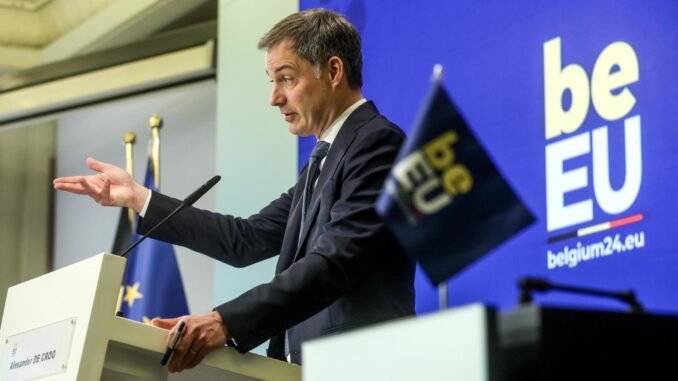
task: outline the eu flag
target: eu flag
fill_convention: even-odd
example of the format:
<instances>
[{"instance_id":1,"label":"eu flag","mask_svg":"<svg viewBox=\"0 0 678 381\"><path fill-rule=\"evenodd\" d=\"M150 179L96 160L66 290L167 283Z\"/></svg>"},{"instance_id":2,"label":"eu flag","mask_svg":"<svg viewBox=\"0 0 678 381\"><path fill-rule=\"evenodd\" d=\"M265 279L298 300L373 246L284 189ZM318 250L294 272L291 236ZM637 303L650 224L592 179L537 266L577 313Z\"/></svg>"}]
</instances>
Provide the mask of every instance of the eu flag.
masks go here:
<instances>
[{"instance_id":1,"label":"eu flag","mask_svg":"<svg viewBox=\"0 0 678 381\"><path fill-rule=\"evenodd\" d=\"M377 203L377 211L405 248L420 264L432 282L436 284L443 282L533 222L534 218L501 175L447 95L438 80L433 86L406 141L401 149L395 164Z\"/></svg>"},{"instance_id":2,"label":"eu flag","mask_svg":"<svg viewBox=\"0 0 678 381\"><path fill-rule=\"evenodd\" d=\"M127 258L127 265L124 277L120 310L126 318L148 323L155 317L170 318L188 314L188 308L185 294L173 246L167 243L148 238L131 251ZM145 180L145 185L148 189L156 190L150 159ZM141 237L137 236L135 240Z\"/></svg>"}]
</instances>

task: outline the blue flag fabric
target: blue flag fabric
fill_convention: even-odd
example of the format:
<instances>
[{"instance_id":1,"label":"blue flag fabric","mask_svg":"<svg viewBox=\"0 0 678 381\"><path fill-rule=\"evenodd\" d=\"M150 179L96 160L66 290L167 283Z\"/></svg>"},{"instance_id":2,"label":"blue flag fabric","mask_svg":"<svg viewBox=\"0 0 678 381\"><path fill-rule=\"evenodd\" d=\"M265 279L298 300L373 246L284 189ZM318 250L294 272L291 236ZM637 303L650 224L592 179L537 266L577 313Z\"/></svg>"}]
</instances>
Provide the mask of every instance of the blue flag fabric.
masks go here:
<instances>
[{"instance_id":1,"label":"blue flag fabric","mask_svg":"<svg viewBox=\"0 0 678 381\"><path fill-rule=\"evenodd\" d=\"M399 155L377 203L377 211L405 248L419 263L434 285L444 281L475 261L534 221L534 217L521 202L497 169L451 101L440 83L435 83Z\"/></svg>"},{"instance_id":2,"label":"blue flag fabric","mask_svg":"<svg viewBox=\"0 0 678 381\"><path fill-rule=\"evenodd\" d=\"M126 318L146 323L155 317L168 318L184 315L189 313L185 294L173 246L167 243L148 238L128 254L127 265L123 281L123 286L120 310ZM155 190L151 162L149 162L144 185L151 190ZM141 238L137 234L135 240Z\"/></svg>"}]
</instances>

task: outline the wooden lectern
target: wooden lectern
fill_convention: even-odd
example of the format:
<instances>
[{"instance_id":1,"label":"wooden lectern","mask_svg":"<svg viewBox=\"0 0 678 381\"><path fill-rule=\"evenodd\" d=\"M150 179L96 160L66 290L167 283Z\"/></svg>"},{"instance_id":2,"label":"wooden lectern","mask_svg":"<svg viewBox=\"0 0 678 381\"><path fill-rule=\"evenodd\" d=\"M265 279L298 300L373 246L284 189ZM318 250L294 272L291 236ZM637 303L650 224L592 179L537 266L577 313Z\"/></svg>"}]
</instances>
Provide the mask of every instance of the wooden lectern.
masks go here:
<instances>
[{"instance_id":1,"label":"wooden lectern","mask_svg":"<svg viewBox=\"0 0 678 381\"><path fill-rule=\"evenodd\" d=\"M4 381L34 380L69 381L114 380L136 381L145 380L272 380L281 381L301 379L301 367L253 354L241 354L228 347L213 352L196 368L177 374L169 374L166 368L159 364L165 350L166 330L115 316L115 311L126 260L110 254L100 254L90 258L9 288L0 330L0 379Z\"/></svg>"}]
</instances>

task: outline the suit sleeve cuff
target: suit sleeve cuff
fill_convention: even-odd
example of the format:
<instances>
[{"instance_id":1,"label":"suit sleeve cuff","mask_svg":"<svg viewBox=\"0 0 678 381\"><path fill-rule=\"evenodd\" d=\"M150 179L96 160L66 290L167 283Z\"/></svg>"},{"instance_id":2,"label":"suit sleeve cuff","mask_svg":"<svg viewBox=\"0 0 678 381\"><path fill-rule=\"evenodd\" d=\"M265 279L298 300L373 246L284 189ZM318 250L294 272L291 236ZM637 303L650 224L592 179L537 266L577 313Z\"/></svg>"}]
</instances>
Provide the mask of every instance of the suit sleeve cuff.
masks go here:
<instances>
[{"instance_id":1,"label":"suit sleeve cuff","mask_svg":"<svg viewBox=\"0 0 678 381\"><path fill-rule=\"evenodd\" d=\"M148 195L145 202L143 207L141 211L139 212L139 216L142 218L144 218L150 203L152 195L153 192L149 190Z\"/></svg>"},{"instance_id":2,"label":"suit sleeve cuff","mask_svg":"<svg viewBox=\"0 0 678 381\"><path fill-rule=\"evenodd\" d=\"M221 315L222 319L222 323L226 328L230 337L226 339L226 344L228 347L232 347L236 349L239 347L235 337L233 335L228 325L224 319L222 314L221 313L218 309L219 308L214 308L213 311L215 311Z\"/></svg>"}]
</instances>

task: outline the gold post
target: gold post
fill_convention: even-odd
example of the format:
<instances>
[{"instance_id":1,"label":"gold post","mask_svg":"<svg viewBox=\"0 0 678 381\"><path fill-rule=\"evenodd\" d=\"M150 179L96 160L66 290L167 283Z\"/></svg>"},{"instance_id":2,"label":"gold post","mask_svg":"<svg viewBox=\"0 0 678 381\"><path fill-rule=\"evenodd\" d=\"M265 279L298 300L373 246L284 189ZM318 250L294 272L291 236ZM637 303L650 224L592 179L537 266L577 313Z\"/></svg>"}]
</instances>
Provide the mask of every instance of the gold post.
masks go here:
<instances>
[{"instance_id":1,"label":"gold post","mask_svg":"<svg viewBox=\"0 0 678 381\"><path fill-rule=\"evenodd\" d=\"M134 178L134 167L133 146L136 141L136 133L129 131L123 135L123 140L125 144L126 154L126 169L129 174ZM130 222L130 226L133 233L135 230L135 220L134 211L132 208L128 208L128 217Z\"/></svg>"},{"instance_id":2,"label":"gold post","mask_svg":"<svg viewBox=\"0 0 678 381\"><path fill-rule=\"evenodd\" d=\"M149 125L151 129L151 135L152 140L151 155L154 183L156 189L160 190L160 135L159 131L163 124L162 118L159 115L155 114L149 119Z\"/></svg>"},{"instance_id":3,"label":"gold post","mask_svg":"<svg viewBox=\"0 0 678 381\"><path fill-rule=\"evenodd\" d=\"M126 169L129 174L133 176L133 146L136 142L136 133L129 131L123 135L123 140L125 144L126 150Z\"/></svg>"},{"instance_id":4,"label":"gold post","mask_svg":"<svg viewBox=\"0 0 678 381\"><path fill-rule=\"evenodd\" d=\"M134 178L134 162L133 147L136 142L136 133L129 131L123 134L123 141L125 145L126 171ZM135 224L136 220L135 219L134 210L131 208L127 208L128 216L131 231L132 235L136 229ZM120 311L124 293L125 286L121 285L118 298L117 303L116 311Z\"/></svg>"}]
</instances>

